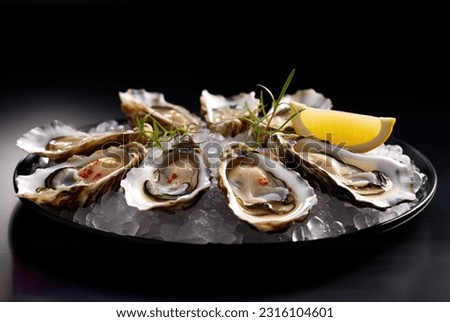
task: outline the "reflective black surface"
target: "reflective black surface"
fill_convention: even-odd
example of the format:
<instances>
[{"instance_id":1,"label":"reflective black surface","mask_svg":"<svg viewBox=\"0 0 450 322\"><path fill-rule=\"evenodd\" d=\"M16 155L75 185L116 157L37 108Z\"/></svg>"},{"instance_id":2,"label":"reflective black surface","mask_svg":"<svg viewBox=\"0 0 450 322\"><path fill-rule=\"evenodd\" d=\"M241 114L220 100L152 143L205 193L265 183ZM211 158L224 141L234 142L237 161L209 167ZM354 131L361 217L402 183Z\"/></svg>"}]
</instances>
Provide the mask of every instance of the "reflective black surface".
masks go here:
<instances>
[{"instance_id":1,"label":"reflective black surface","mask_svg":"<svg viewBox=\"0 0 450 322\"><path fill-rule=\"evenodd\" d=\"M412 287L407 291L404 284L411 283L428 269L429 260L428 249L414 239L421 238L421 228L417 221L382 235L352 239L340 239L333 243L304 243L295 247L283 245L224 247L193 247L163 243L158 245L78 231L41 216L30 217L25 208L21 206L15 209L11 230L15 258L13 275L15 299L112 300L249 300L315 300L319 301L348 300L381 300L388 295L389 300L404 299L417 299L427 295ZM414 265L406 260L409 252L400 250L414 247L415 256ZM439 298L434 292L428 296Z\"/></svg>"},{"instance_id":2,"label":"reflective black surface","mask_svg":"<svg viewBox=\"0 0 450 322\"><path fill-rule=\"evenodd\" d=\"M255 83L262 83L276 89L281 86L290 69L279 71L272 67L267 74L242 72L234 76L223 71L216 75L209 74L199 75L188 70L178 73L172 69L167 73L24 73L2 74L0 102L3 114L0 120L2 138L1 148L4 152L0 161L3 176L1 181L0 252L2 267L0 271L0 299L13 301L85 300L228 300L329 301L450 301L450 222L448 201L450 178L450 154L441 130L448 128L450 100L443 94L403 90L398 93L381 91L373 87L352 86L353 82L341 83L302 77L300 68L291 89L313 87L333 99L335 108L380 116L393 116L397 118L393 135L411 144L429 158L437 170L438 184L436 195L422 213L400 227L379 235L337 240L332 243L307 243L293 247L270 245L258 248L238 247L175 247L166 243L151 246L138 241L95 234L76 229L39 215L23 205L14 195L12 179L15 166L26 154L15 146L16 139L32 127L57 119L80 126L112 118L122 118L117 92L133 86L165 92L167 99L197 109L200 90L206 88L229 95L239 91L257 90Z\"/></svg>"}]
</instances>

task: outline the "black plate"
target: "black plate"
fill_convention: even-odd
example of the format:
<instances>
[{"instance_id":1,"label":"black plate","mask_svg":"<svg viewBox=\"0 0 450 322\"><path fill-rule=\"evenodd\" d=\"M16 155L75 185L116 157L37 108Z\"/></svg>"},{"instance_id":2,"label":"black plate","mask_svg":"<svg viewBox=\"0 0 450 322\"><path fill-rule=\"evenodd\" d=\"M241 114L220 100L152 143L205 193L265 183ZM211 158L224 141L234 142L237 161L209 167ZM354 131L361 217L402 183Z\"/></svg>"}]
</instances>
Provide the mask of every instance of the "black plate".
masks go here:
<instances>
[{"instance_id":1,"label":"black plate","mask_svg":"<svg viewBox=\"0 0 450 322\"><path fill-rule=\"evenodd\" d=\"M435 193L437 185L437 177L436 172L433 166L426 156L412 146L398 139L391 137L386 144L396 144L402 147L404 154L408 155L421 172L426 175L427 179L423 186L419 195L418 203L414 205L411 209L389 220L362 229L346 232L336 237L323 238L298 242L279 242L276 244L293 244L291 243L302 244L333 239L331 240L341 239L344 237L354 237L364 235L372 235L387 231L397 227L411 219L417 215L428 205ZM38 213L58 222L74 228L109 237L122 238L128 240L148 243L153 244L170 244L181 245L186 243L170 242L139 237L118 235L114 233L96 229L76 223L68 219L63 218L54 214L34 203L22 198L20 198L25 205ZM35 155L28 155L20 161L15 168L13 181L15 191L18 191L16 180L17 176L31 174L34 165L38 162L40 157ZM219 245L222 246L237 246L233 244L231 245ZM211 244L215 246L220 244Z\"/></svg>"}]
</instances>

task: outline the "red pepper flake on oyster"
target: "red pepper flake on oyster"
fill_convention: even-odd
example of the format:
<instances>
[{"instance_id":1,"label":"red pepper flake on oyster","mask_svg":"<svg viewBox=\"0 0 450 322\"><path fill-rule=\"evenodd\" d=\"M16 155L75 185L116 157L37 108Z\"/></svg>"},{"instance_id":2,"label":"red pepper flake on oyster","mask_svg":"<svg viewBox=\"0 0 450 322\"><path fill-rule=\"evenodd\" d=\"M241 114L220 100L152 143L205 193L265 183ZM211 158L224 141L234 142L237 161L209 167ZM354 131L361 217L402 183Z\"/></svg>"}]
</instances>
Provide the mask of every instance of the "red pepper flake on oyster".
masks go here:
<instances>
[{"instance_id":1,"label":"red pepper flake on oyster","mask_svg":"<svg viewBox=\"0 0 450 322\"><path fill-rule=\"evenodd\" d=\"M106 149L99 150L88 156L74 156L65 162L45 168L39 169L29 175L21 175L16 178L18 189L16 196L32 201L39 205L57 209L73 210L90 205L108 191L113 191L119 188L120 182L129 170L140 165L147 154L147 149L141 144L137 142L132 142L122 146L112 146Z\"/></svg>"}]
</instances>

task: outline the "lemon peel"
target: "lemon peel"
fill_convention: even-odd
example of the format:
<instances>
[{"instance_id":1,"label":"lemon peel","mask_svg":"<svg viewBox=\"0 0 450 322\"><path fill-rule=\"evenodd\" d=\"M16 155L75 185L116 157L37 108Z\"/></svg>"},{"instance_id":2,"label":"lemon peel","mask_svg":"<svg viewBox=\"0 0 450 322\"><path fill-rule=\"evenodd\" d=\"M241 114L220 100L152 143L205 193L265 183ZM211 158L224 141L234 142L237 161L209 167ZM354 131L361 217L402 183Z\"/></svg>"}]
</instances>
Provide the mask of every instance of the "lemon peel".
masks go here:
<instances>
[{"instance_id":1,"label":"lemon peel","mask_svg":"<svg viewBox=\"0 0 450 322\"><path fill-rule=\"evenodd\" d=\"M292 122L295 132L299 135L324 140L352 151L361 153L369 151L383 144L389 138L392 133L396 119L392 117L379 117L368 115L335 110L326 110L313 108L297 102L290 102L290 113L292 117Z\"/></svg>"}]
</instances>

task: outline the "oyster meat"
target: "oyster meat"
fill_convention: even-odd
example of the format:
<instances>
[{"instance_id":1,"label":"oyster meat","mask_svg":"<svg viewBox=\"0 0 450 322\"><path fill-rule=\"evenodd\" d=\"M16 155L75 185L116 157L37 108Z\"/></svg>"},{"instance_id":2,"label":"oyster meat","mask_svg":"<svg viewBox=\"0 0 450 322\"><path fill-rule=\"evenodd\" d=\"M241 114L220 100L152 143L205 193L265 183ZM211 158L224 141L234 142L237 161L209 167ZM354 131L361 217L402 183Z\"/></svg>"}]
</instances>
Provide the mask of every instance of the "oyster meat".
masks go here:
<instances>
[{"instance_id":1,"label":"oyster meat","mask_svg":"<svg viewBox=\"0 0 450 322\"><path fill-rule=\"evenodd\" d=\"M414 188L414 173L411 166L400 162L390 157L361 153L354 153L343 148L321 141L309 138L304 138L294 135L285 135L277 133L271 137L271 147L288 166L295 168L316 187L320 187L325 191L337 197L348 201L360 207L365 206L377 208L383 210L400 203L417 200Z\"/></svg>"},{"instance_id":2,"label":"oyster meat","mask_svg":"<svg viewBox=\"0 0 450 322\"><path fill-rule=\"evenodd\" d=\"M121 146L112 146L106 149L99 150L88 156L73 156L65 162L46 168L41 168L29 175L21 175L16 178L18 190L16 196L32 201L37 204L60 210L73 210L90 205L105 193L119 188L120 182L130 169L139 165L147 155L147 149L141 144L137 142L132 142Z\"/></svg>"},{"instance_id":3,"label":"oyster meat","mask_svg":"<svg viewBox=\"0 0 450 322\"><path fill-rule=\"evenodd\" d=\"M285 167L285 165L264 152L251 149L245 144L241 142L230 143L223 153L222 158L222 163L218 170L217 177L220 188L226 193L228 205L237 217L255 227L261 232L278 231L290 225L294 222L304 220L313 206L317 203L317 198L312 187L296 172Z\"/></svg>"},{"instance_id":4,"label":"oyster meat","mask_svg":"<svg viewBox=\"0 0 450 322\"><path fill-rule=\"evenodd\" d=\"M177 105L166 101L164 95L158 92L149 92L143 89L129 89L125 92L119 92L119 96L121 103L122 112L126 115L130 125L136 126L136 119L141 119L150 114L158 122L167 130L171 130L178 128L193 130L200 128L201 124L200 118L181 105Z\"/></svg>"},{"instance_id":5,"label":"oyster meat","mask_svg":"<svg viewBox=\"0 0 450 322\"><path fill-rule=\"evenodd\" d=\"M189 135L185 135L180 138L178 143L174 144L171 148L166 150L149 165L138 168L132 169L121 183L125 193L125 197L128 205L135 207L141 210L158 209L162 209L171 212L188 207L197 201L201 196L211 185L210 176L210 172L206 160L202 151Z\"/></svg>"},{"instance_id":6,"label":"oyster meat","mask_svg":"<svg viewBox=\"0 0 450 322\"><path fill-rule=\"evenodd\" d=\"M65 124L55 119L52 123L42 126L36 127L24 134L17 140L16 145L27 152L49 158L51 160L58 162L64 161L74 155L88 155L99 149L106 148L113 145L123 145L133 141L144 143L146 139L136 130L131 130L115 132L89 133L77 130L73 127Z\"/></svg>"},{"instance_id":7,"label":"oyster meat","mask_svg":"<svg viewBox=\"0 0 450 322\"><path fill-rule=\"evenodd\" d=\"M293 101L301 103L311 107L322 109L327 109L327 110L332 108L332 104L331 100L313 89L304 89L296 91L293 95L288 94L283 96L277 108L273 117L270 122L268 129L273 130L279 129L283 132L288 133L295 133L295 131L291 121L289 120L290 116L290 106L288 103ZM275 112L273 106L266 114L270 115ZM265 122L262 122L261 125L265 127Z\"/></svg>"},{"instance_id":8,"label":"oyster meat","mask_svg":"<svg viewBox=\"0 0 450 322\"><path fill-rule=\"evenodd\" d=\"M227 98L222 95L211 94L208 90L202 90L200 98L201 114L205 119L210 130L219 133L225 137L230 136L234 136L244 131L247 123L238 118L244 116L249 116L250 111L256 115L258 114L260 100L255 97L255 92L245 93L242 92L236 95Z\"/></svg>"}]
</instances>

